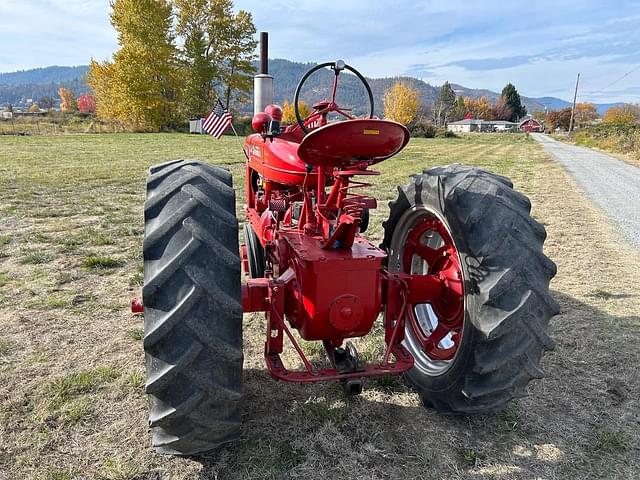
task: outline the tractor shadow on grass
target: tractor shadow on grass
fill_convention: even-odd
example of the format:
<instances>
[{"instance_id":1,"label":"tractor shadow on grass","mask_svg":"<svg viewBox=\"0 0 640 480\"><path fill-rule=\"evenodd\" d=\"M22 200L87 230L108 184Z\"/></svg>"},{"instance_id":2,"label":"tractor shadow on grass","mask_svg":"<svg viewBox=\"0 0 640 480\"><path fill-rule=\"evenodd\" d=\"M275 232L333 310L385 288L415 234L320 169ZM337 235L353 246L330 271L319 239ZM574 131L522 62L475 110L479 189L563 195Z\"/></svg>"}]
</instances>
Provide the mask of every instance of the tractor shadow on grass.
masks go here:
<instances>
[{"instance_id":1,"label":"tractor shadow on grass","mask_svg":"<svg viewBox=\"0 0 640 480\"><path fill-rule=\"evenodd\" d=\"M555 290L554 295L561 305L561 313L552 320L551 329L558 346L544 357L545 379L530 384L529 396L512 403L503 411L475 417L444 417L422 407L416 394L397 377L368 381L361 397L346 398L337 384L299 385L273 381L264 368L245 369L245 398L241 441L210 456L197 459L203 466L199 478L325 478L329 476L379 478L550 478L578 478L590 473L595 478L633 478L640 469L637 459L640 437L637 427L640 392L638 361L640 357L640 316L614 316ZM624 302L630 299L611 296L608 301Z\"/></svg>"}]
</instances>

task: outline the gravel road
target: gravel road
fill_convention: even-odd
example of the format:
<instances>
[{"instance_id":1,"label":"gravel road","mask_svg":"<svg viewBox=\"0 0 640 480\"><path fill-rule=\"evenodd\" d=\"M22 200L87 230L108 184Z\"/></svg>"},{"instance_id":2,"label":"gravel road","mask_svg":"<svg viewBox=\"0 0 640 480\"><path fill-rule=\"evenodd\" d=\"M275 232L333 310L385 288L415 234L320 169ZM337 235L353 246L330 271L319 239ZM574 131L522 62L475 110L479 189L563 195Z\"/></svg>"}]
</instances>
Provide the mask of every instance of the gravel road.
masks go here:
<instances>
[{"instance_id":1,"label":"gravel road","mask_svg":"<svg viewBox=\"0 0 640 480\"><path fill-rule=\"evenodd\" d=\"M567 144L554 140L545 134L531 134L552 157L556 159L572 174L587 196L603 209L610 217L618 223L621 229L635 247L640 249L640 168L633 166L611 156L591 149Z\"/></svg>"}]
</instances>

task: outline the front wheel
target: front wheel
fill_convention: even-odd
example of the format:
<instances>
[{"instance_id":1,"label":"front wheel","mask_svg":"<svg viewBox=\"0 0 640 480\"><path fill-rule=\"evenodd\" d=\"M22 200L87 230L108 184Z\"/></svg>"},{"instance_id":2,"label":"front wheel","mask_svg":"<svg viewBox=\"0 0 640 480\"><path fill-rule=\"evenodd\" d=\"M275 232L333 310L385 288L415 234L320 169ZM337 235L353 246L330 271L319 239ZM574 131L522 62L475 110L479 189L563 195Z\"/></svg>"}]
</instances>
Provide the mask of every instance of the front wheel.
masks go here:
<instances>
[{"instance_id":1,"label":"front wheel","mask_svg":"<svg viewBox=\"0 0 640 480\"><path fill-rule=\"evenodd\" d=\"M554 342L548 333L549 319L560 310L549 291L549 282L556 272L556 265L542 253L546 233L544 227L530 217L530 201L515 190L509 180L481 169L456 165L431 169L415 176L410 184L399 188L399 198L390 204L390 218L384 225L385 234L382 246L388 253L388 270L416 275L439 275L445 286L442 296L436 302L410 305L406 315L405 345L414 357L415 364L406 379L418 392L424 404L446 414L477 414L501 408L513 399L522 396L529 381L544 376L539 365L543 350L554 348Z\"/></svg>"}]
</instances>

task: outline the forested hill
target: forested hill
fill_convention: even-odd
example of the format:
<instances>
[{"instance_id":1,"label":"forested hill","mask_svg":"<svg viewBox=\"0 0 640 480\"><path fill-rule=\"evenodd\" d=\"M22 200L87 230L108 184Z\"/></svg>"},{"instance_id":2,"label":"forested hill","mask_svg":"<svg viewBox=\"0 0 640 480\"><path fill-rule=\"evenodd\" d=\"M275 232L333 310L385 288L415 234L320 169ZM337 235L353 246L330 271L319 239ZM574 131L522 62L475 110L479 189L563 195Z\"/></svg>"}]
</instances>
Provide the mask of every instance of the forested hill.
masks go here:
<instances>
[{"instance_id":1,"label":"forested hill","mask_svg":"<svg viewBox=\"0 0 640 480\"><path fill-rule=\"evenodd\" d=\"M62 86L70 88L77 96L90 90L85 82L88 65L70 67L54 66L8 73L0 73L0 106L10 104L17 106L24 106L29 98L36 102L45 97L58 98L58 89ZM300 77L314 64L293 62L283 59L271 59L269 63L270 72L274 77L274 100L281 105L285 99L291 100ZM368 99L357 78L352 75L345 75L341 85L339 101L347 105L353 106L356 113L362 113L368 109ZM302 98L310 104L329 95L333 76L328 71L309 78L308 86L302 93ZM523 96L522 100L528 111L542 110L546 107L550 110L561 108L571 104L563 100L553 97L530 98ZM368 79L371 86L378 116L382 113L384 92L399 78L386 78ZM400 77L420 92L422 102L430 106L434 101L439 88L416 78ZM482 89L472 89L456 84L451 84L457 95L474 98L485 96L492 102L496 100L500 93ZM601 114L612 105L596 105ZM246 105L242 110L248 113L252 111L252 105Z\"/></svg>"}]
</instances>

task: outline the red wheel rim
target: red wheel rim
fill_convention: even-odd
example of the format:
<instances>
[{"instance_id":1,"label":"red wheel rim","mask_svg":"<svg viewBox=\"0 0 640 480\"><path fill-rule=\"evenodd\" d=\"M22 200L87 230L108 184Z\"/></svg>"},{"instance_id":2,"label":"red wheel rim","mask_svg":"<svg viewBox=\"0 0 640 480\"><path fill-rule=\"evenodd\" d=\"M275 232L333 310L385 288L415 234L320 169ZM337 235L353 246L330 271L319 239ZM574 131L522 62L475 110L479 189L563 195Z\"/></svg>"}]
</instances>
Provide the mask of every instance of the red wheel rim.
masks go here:
<instances>
[{"instance_id":1,"label":"red wheel rim","mask_svg":"<svg viewBox=\"0 0 640 480\"><path fill-rule=\"evenodd\" d=\"M408 310L407 323L415 339L427 356L433 360L444 361L453 359L458 349L462 337L464 321L464 290L462 270L458 251L445 224L437 216L426 213L413 224L407 236L401 258L403 272L417 275L437 275L443 282L443 292L438 300L423 304L413 304ZM436 316L436 323L432 319L431 312Z\"/></svg>"}]
</instances>

